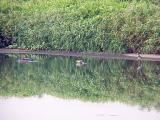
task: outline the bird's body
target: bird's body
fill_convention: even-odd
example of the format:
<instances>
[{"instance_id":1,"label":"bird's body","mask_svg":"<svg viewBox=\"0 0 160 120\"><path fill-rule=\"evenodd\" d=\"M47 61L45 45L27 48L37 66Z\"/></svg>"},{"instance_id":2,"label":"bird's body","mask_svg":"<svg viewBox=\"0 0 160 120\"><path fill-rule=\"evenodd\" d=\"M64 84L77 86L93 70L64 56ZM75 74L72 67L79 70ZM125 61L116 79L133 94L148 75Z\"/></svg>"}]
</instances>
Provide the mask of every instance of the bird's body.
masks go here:
<instances>
[{"instance_id":1,"label":"bird's body","mask_svg":"<svg viewBox=\"0 0 160 120\"><path fill-rule=\"evenodd\" d=\"M138 52L137 54L137 58L138 60L142 60L142 58L140 54Z\"/></svg>"},{"instance_id":2,"label":"bird's body","mask_svg":"<svg viewBox=\"0 0 160 120\"><path fill-rule=\"evenodd\" d=\"M140 54L141 53L137 53L138 66L137 67L137 72L140 72L142 69L142 64L140 63L142 63L141 59L142 61L142 58Z\"/></svg>"},{"instance_id":3,"label":"bird's body","mask_svg":"<svg viewBox=\"0 0 160 120\"><path fill-rule=\"evenodd\" d=\"M88 63L86 63L82 60L76 60L76 66L78 66L79 67L85 65L86 64Z\"/></svg>"}]
</instances>

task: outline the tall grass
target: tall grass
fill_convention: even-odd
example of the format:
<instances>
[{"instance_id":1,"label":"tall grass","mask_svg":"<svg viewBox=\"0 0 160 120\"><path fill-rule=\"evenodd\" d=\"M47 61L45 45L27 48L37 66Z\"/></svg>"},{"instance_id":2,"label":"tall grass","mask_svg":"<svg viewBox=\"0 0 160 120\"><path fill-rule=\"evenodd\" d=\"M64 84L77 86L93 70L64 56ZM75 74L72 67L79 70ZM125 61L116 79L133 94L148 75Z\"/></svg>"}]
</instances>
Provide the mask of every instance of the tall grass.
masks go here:
<instances>
[{"instance_id":1,"label":"tall grass","mask_svg":"<svg viewBox=\"0 0 160 120\"><path fill-rule=\"evenodd\" d=\"M154 53L160 53L160 12L159 14L160 6L155 1L141 0L76 0L15 0L11 2L10 0L1 0L0 3L0 36L3 36L3 40L0 41L11 41L12 48L39 49L57 49L77 51L102 51L125 52L131 52Z\"/></svg>"}]
</instances>

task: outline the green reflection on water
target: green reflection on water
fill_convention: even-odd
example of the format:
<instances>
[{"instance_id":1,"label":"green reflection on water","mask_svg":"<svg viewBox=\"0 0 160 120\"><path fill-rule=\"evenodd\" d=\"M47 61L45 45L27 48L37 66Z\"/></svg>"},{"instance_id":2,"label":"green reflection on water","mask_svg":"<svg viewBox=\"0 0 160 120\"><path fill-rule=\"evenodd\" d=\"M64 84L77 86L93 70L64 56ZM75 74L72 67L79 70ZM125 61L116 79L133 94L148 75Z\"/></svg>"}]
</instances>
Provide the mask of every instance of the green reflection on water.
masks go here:
<instances>
[{"instance_id":1,"label":"green reflection on water","mask_svg":"<svg viewBox=\"0 0 160 120\"><path fill-rule=\"evenodd\" d=\"M0 96L25 96L40 95L44 93L52 95L59 96L65 98L77 98L82 100L97 101L118 101L131 104L138 104L144 107L154 107L160 110L160 62L139 62L135 61L115 60L110 60L87 58L81 58L88 64L82 67L78 67L74 64L77 58L71 57L62 57L50 56L38 55L40 56L32 55L0 55ZM26 64L21 64L17 62L18 58L30 57L37 61L37 62Z\"/></svg>"}]
</instances>

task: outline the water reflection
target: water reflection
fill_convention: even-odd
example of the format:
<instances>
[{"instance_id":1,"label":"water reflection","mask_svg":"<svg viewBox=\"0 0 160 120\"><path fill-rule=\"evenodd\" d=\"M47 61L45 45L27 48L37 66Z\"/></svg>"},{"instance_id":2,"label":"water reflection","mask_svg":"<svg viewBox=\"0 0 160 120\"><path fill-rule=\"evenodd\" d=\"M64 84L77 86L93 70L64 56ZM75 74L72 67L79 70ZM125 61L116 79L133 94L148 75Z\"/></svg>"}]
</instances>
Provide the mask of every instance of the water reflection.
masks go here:
<instances>
[{"instance_id":1,"label":"water reflection","mask_svg":"<svg viewBox=\"0 0 160 120\"><path fill-rule=\"evenodd\" d=\"M35 96L33 97L28 97L22 98L16 97L12 97L8 99L4 100L0 99L0 119L5 120L76 120L87 120L85 119L92 120L159 120L160 118L160 114L154 110L149 111L147 110L142 110L137 106L133 106L120 103L119 102L99 103L84 102L76 100L67 100L61 99L47 95L44 95L40 98Z\"/></svg>"},{"instance_id":2,"label":"water reflection","mask_svg":"<svg viewBox=\"0 0 160 120\"><path fill-rule=\"evenodd\" d=\"M89 58L60 57L39 55L26 55L28 54L15 55L0 55L0 96L29 96L38 95L40 96L44 93L60 97L67 98L79 99L87 101L92 101L96 102L101 101L101 102L112 101L112 102L116 101L132 105L139 105L143 108L160 110L160 62L153 62L116 60L95 59ZM21 58L31 58L37 62L32 62L28 64L22 64L16 61ZM81 67L77 67L75 63L77 59L83 60L87 64Z\"/></svg>"}]
</instances>

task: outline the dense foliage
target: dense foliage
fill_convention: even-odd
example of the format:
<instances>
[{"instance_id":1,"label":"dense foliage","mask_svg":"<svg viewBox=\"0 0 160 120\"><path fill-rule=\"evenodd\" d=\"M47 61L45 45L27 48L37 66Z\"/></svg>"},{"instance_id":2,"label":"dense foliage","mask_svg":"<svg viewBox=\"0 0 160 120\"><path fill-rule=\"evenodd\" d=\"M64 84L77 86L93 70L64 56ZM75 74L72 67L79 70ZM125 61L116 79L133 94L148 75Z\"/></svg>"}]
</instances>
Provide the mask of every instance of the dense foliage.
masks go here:
<instances>
[{"instance_id":1,"label":"dense foliage","mask_svg":"<svg viewBox=\"0 0 160 120\"><path fill-rule=\"evenodd\" d=\"M147 107L149 108L154 107L160 110L160 64L155 62L144 62L140 63L136 61L131 61L105 60L89 59L83 58L87 65L80 67L76 67L75 62L75 58L70 57L32 56L28 55L14 56L16 55L10 57L6 56L1 56L0 67L0 96L30 96L35 95L48 94L66 98L70 98L91 101L100 101L104 102L111 101L117 101L126 103L131 104L141 105L143 107ZM17 62L17 59L21 57L31 57L38 62L27 64L21 64ZM136 69L141 65L141 70Z\"/></svg>"},{"instance_id":2,"label":"dense foliage","mask_svg":"<svg viewBox=\"0 0 160 120\"><path fill-rule=\"evenodd\" d=\"M160 53L160 0L11 0L0 0L0 47L9 46L7 45L12 44L12 48L39 49L52 49L84 51L102 51L125 52L131 52L154 53Z\"/></svg>"}]
</instances>

